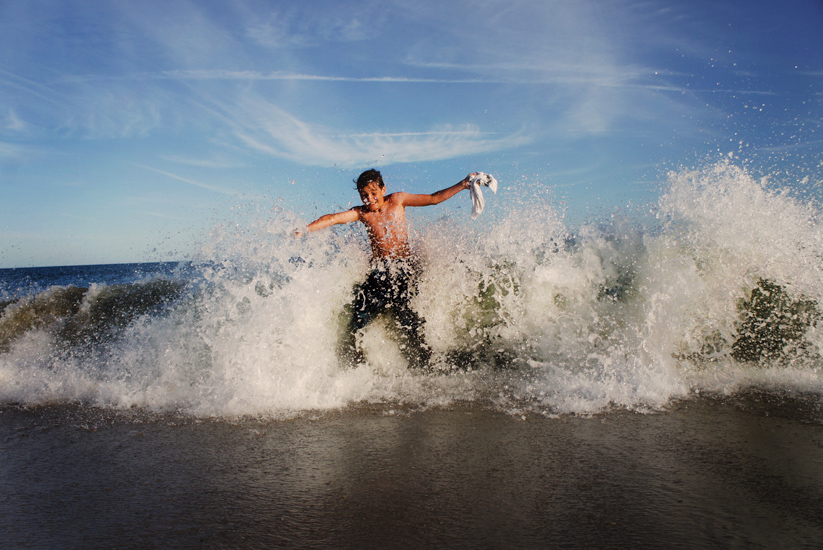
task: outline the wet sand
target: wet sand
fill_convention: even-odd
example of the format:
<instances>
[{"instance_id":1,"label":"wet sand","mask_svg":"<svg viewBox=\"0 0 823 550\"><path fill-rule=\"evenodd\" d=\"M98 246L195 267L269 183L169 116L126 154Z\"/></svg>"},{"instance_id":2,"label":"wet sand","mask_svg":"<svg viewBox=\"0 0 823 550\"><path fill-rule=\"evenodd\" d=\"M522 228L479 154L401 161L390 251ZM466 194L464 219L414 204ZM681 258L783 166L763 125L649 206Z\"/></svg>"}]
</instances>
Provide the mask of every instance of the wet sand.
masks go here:
<instances>
[{"instance_id":1,"label":"wet sand","mask_svg":"<svg viewBox=\"0 0 823 550\"><path fill-rule=\"evenodd\" d=\"M362 406L336 412L308 414L292 420L203 421L74 407L0 408L0 548L324 548L332 549L395 548L823 548L823 412L815 402L753 396L731 400L694 399L674 405L668 411L651 414L615 412L589 418L506 415L474 405L413 412L384 406Z\"/></svg>"}]
</instances>

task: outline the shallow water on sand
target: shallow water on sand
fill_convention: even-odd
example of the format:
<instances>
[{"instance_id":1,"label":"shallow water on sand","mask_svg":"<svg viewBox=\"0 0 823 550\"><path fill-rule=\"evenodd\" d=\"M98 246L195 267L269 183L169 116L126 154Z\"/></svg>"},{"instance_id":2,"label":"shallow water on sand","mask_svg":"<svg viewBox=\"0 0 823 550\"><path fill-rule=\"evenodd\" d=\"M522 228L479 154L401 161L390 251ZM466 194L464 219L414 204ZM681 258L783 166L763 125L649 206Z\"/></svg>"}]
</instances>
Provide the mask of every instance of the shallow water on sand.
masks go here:
<instances>
[{"instance_id":1,"label":"shallow water on sand","mask_svg":"<svg viewBox=\"0 0 823 550\"><path fill-rule=\"evenodd\" d=\"M8 405L0 410L0 531L7 548L553 548L819 548L823 541L823 418L819 401L753 394L724 400L698 398L672 404L666 411L650 414L611 412L588 417L503 414L478 405L422 410L360 405L334 412L308 413L289 420L207 420L59 405L24 409Z\"/></svg>"}]
</instances>

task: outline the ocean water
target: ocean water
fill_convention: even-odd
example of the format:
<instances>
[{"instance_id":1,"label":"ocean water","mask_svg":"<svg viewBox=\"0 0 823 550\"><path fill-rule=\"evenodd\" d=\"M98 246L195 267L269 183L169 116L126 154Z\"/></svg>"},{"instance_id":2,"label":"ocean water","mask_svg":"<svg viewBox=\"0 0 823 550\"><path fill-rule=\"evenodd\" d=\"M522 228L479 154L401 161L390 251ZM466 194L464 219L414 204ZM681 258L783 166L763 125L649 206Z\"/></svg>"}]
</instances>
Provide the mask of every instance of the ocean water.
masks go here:
<instances>
[{"instance_id":1,"label":"ocean water","mask_svg":"<svg viewBox=\"0 0 823 550\"><path fill-rule=\"evenodd\" d=\"M517 415L589 415L619 411L657 411L702 396L731 396L754 392L820 402L823 397L821 313L823 309L821 204L754 176L730 160L673 172L657 204L640 216L613 216L575 228L568 227L561 210L537 198L473 222L451 218L417 221L411 212L414 245L424 267L415 306L426 321L425 333L435 355L430 370L409 368L399 350L389 317L369 325L362 336L368 363L355 369L345 368L336 352L353 286L364 278L369 263L363 229L347 226L297 239L291 233L303 220L288 211L252 208L213 230L195 259L188 262L0 270L0 405L74 405L206 418L289 418L311 411L332 411L362 404L418 408L471 406Z\"/></svg>"}]
</instances>

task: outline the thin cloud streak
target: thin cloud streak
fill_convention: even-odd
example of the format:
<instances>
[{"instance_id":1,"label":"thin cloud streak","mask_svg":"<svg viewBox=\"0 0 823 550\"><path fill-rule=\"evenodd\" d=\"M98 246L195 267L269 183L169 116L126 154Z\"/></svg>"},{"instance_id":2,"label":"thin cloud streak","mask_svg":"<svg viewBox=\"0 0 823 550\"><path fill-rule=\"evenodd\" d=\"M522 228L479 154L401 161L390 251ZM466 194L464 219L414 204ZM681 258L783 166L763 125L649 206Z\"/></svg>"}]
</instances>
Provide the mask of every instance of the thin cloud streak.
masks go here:
<instances>
[{"instance_id":1,"label":"thin cloud streak","mask_svg":"<svg viewBox=\"0 0 823 550\"><path fill-rule=\"evenodd\" d=\"M637 80L656 76L663 71L647 70L624 71L619 75L608 76L599 67L583 68L563 74L546 74L539 76L522 78L518 77L432 78L400 76L378 76L362 77L282 72L262 73L254 71L198 70L174 71L166 71L159 73L139 73L127 75L101 75L65 76L60 80L67 82L115 81L120 80L151 81L173 80L182 81L286 81L331 82L391 83L400 84L508 84L535 85L585 85L614 88L640 88L678 91L689 89L663 85L645 84L637 84ZM470 72L474 67L450 65ZM526 68L507 68L497 67L502 70L521 70ZM527 68L539 72L546 72L536 68Z\"/></svg>"},{"instance_id":2,"label":"thin cloud streak","mask_svg":"<svg viewBox=\"0 0 823 550\"><path fill-rule=\"evenodd\" d=\"M511 80L485 79L481 78L459 79L428 78L400 76L385 76L359 77L281 72L277 71L268 73L253 71L207 70L180 70L156 72L148 72L120 75L70 75L62 77L60 81L72 83L99 81L134 80L142 81L163 80L195 81L206 80L239 81L303 81L336 82L395 83L475 84L482 83L507 83Z\"/></svg>"},{"instance_id":3,"label":"thin cloud streak","mask_svg":"<svg viewBox=\"0 0 823 550\"><path fill-rule=\"evenodd\" d=\"M134 165L144 169L152 171L191 185L226 195L235 196L239 194L239 193L216 186L200 182L186 178L158 169L148 166L136 163Z\"/></svg>"},{"instance_id":4,"label":"thin cloud streak","mask_svg":"<svg viewBox=\"0 0 823 550\"><path fill-rule=\"evenodd\" d=\"M10 143L0 141L0 161L16 163L21 163L29 161L42 153L42 152L34 148L26 146L22 146Z\"/></svg>"},{"instance_id":5,"label":"thin cloud streak","mask_svg":"<svg viewBox=\"0 0 823 550\"><path fill-rule=\"evenodd\" d=\"M62 101L55 99L57 92L48 86L5 70L0 69L0 86L6 86L21 90L28 96L33 96L53 105L63 105Z\"/></svg>"},{"instance_id":6,"label":"thin cloud streak","mask_svg":"<svg viewBox=\"0 0 823 550\"><path fill-rule=\"evenodd\" d=\"M205 71L169 71L161 74L160 78L187 80L214 80L281 81L312 81L345 82L386 83L439 83L456 84L499 83L504 81L474 78L470 79L450 79L397 76L384 76L358 77L312 74L279 72L263 73L252 71Z\"/></svg>"},{"instance_id":7,"label":"thin cloud streak","mask_svg":"<svg viewBox=\"0 0 823 550\"><path fill-rule=\"evenodd\" d=\"M244 164L236 161L232 161L219 158L208 159L198 158L191 158L179 156L164 155L160 158L167 161L188 166L192 166L200 168L217 169L234 169L243 167Z\"/></svg>"}]
</instances>

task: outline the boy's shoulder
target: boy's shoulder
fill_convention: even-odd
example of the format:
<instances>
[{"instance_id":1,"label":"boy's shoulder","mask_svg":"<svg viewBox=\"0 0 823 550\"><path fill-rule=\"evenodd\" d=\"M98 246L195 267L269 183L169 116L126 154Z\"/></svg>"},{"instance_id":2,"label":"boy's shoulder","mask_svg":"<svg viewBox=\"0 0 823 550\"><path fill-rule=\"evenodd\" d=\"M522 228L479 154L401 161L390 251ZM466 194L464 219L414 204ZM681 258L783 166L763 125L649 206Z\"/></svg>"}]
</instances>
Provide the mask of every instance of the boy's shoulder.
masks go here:
<instances>
[{"instance_id":1,"label":"boy's shoulder","mask_svg":"<svg viewBox=\"0 0 823 550\"><path fill-rule=\"evenodd\" d=\"M385 196L385 200L392 203L398 203L402 204L404 198L410 194L405 192L399 191L388 194Z\"/></svg>"}]
</instances>

